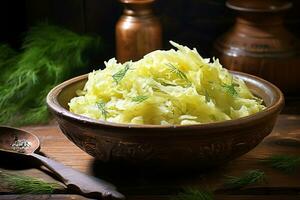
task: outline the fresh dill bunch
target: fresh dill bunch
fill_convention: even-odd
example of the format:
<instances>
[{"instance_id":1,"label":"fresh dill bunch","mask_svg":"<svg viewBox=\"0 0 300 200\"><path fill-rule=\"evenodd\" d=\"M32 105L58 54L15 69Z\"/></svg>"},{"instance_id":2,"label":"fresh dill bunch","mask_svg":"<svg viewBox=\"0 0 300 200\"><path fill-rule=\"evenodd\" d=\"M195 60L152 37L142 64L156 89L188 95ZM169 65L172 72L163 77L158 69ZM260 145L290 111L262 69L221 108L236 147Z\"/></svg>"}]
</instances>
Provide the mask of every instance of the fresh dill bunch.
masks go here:
<instances>
[{"instance_id":1,"label":"fresh dill bunch","mask_svg":"<svg viewBox=\"0 0 300 200\"><path fill-rule=\"evenodd\" d=\"M99 109L101 112L102 116L104 116L105 120L106 120L109 113L108 112L105 107L107 105L103 102L101 101L97 103L98 110Z\"/></svg>"},{"instance_id":2,"label":"fresh dill bunch","mask_svg":"<svg viewBox=\"0 0 300 200\"><path fill-rule=\"evenodd\" d=\"M185 188L184 191L176 195L175 197L171 198L171 200L213 200L214 198L213 192L208 190L202 190L190 188Z\"/></svg>"},{"instance_id":3,"label":"fresh dill bunch","mask_svg":"<svg viewBox=\"0 0 300 200\"><path fill-rule=\"evenodd\" d=\"M296 171L296 169L300 168L300 156L290 155L271 155L271 156L266 158L261 161L275 169L282 171L285 173L291 173L295 171Z\"/></svg>"},{"instance_id":4,"label":"fresh dill bunch","mask_svg":"<svg viewBox=\"0 0 300 200\"><path fill-rule=\"evenodd\" d=\"M1 183L6 185L6 187L11 188L15 193L22 194L51 194L55 192L56 191L61 190L65 187L57 183L53 182L45 182L44 180L31 177L27 176L21 175L12 174L0 171L0 181Z\"/></svg>"},{"instance_id":5,"label":"fresh dill bunch","mask_svg":"<svg viewBox=\"0 0 300 200\"><path fill-rule=\"evenodd\" d=\"M0 87L0 124L21 125L47 122L49 117L46 107L45 98L50 89L61 82L73 76L81 73L87 66L93 51L99 53L101 46L101 42L100 38L80 35L59 27L46 24L39 24L28 31L24 40L22 47L23 52L14 57L14 65L5 69L6 76L0 79L5 82Z\"/></svg>"},{"instance_id":6,"label":"fresh dill bunch","mask_svg":"<svg viewBox=\"0 0 300 200\"><path fill-rule=\"evenodd\" d=\"M113 73L112 77L116 83L116 84L120 84L118 83L123 79L130 67L130 65L128 64L126 64L125 67L114 74Z\"/></svg>"},{"instance_id":7,"label":"fresh dill bunch","mask_svg":"<svg viewBox=\"0 0 300 200\"><path fill-rule=\"evenodd\" d=\"M31 108L29 108L25 111L27 112L23 114L21 119L18 121L15 122L16 126L20 126L26 124L32 124L43 123L47 123L49 119L50 115L50 114L48 111L48 109L44 102L45 101L41 101L45 104L37 105L38 106Z\"/></svg>"},{"instance_id":8,"label":"fresh dill bunch","mask_svg":"<svg viewBox=\"0 0 300 200\"><path fill-rule=\"evenodd\" d=\"M230 189L237 189L253 184L257 183L261 183L265 181L265 173L262 171L257 169L255 170L249 170L245 171L242 175L238 177L232 176L227 176L224 184L225 188Z\"/></svg>"},{"instance_id":9,"label":"fresh dill bunch","mask_svg":"<svg viewBox=\"0 0 300 200\"><path fill-rule=\"evenodd\" d=\"M140 95L139 96L133 97L132 100L134 102L140 103L148 99L149 97L150 96Z\"/></svg>"}]
</instances>

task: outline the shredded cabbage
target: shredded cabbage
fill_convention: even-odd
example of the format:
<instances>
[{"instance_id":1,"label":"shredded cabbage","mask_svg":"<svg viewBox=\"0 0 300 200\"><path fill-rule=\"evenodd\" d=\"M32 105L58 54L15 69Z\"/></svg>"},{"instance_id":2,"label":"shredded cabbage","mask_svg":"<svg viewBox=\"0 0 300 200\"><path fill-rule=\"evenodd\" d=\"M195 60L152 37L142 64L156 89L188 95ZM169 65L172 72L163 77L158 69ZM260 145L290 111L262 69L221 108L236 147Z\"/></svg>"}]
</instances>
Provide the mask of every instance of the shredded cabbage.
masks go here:
<instances>
[{"instance_id":1,"label":"shredded cabbage","mask_svg":"<svg viewBox=\"0 0 300 200\"><path fill-rule=\"evenodd\" d=\"M250 115L260 111L264 109L263 101L252 94L243 81L233 76L224 68L221 65L217 59L210 60L202 58L198 53L196 49L191 50L187 47L183 46L171 41L171 44L179 50L172 49L167 51L159 50L150 53L144 56L141 60L134 62L130 61L123 64L119 63L113 58L105 62L106 68L89 73L87 82L83 90L78 92L79 97L74 97L69 103L70 111L77 114L96 119L119 123L168 125L170 124L181 125L205 123L234 119Z\"/></svg>"}]
</instances>

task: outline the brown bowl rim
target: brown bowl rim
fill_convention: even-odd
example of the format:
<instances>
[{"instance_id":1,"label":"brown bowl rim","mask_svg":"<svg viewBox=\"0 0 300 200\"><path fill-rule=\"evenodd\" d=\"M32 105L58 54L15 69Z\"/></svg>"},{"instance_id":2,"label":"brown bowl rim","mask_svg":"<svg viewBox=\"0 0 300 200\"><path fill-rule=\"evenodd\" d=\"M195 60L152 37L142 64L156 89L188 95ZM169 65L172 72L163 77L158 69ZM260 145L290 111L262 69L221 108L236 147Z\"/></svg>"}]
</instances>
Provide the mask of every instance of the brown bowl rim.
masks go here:
<instances>
[{"instance_id":1,"label":"brown bowl rim","mask_svg":"<svg viewBox=\"0 0 300 200\"><path fill-rule=\"evenodd\" d=\"M224 128L239 125L246 124L252 121L263 119L270 114L280 112L284 105L284 96L280 89L271 83L263 79L256 76L241 72L234 71L230 71L231 74L239 76L244 78L253 79L261 83L271 89L272 93L275 98L274 102L270 105L264 110L254 114L236 119L217 122L207 123L202 124L182 125L153 125L147 124L143 125L135 124L127 124L117 123L100 120L98 120L75 114L62 107L59 103L57 99L58 94L63 90L66 86L79 81L88 77L88 73L83 75L75 77L63 82L52 89L48 94L46 100L49 109L57 115L82 123L92 125L120 128L143 129L147 129L149 128L157 130L162 129L168 129L173 128L178 130L183 129L207 129Z\"/></svg>"}]
</instances>

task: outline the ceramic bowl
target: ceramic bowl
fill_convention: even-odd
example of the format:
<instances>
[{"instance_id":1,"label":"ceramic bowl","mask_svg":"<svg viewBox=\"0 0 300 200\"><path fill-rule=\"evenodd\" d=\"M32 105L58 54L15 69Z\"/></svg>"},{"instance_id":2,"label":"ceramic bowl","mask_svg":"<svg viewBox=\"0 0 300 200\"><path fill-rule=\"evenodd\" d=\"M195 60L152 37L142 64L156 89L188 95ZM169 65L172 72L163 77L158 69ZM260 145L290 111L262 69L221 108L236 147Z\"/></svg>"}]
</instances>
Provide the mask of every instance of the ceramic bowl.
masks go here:
<instances>
[{"instance_id":1,"label":"ceramic bowl","mask_svg":"<svg viewBox=\"0 0 300 200\"><path fill-rule=\"evenodd\" d=\"M220 165L244 154L251 150L263 140L273 129L277 117L284 105L284 98L282 92L274 85L260 78L240 72L230 72L235 76L244 80L247 85L252 92L263 99L267 108L261 112L242 118L220 122L204 124L190 125L140 125L112 123L89 118L72 113L68 111L68 103L70 99L76 96L75 91L83 88L87 80L87 75L76 77L62 83L50 91L47 97L47 103L50 110L55 117L63 133L75 144L84 151L93 156L97 159L107 163L120 163L134 165L165 167L170 167L175 168L192 166L201 168Z\"/></svg>"}]
</instances>

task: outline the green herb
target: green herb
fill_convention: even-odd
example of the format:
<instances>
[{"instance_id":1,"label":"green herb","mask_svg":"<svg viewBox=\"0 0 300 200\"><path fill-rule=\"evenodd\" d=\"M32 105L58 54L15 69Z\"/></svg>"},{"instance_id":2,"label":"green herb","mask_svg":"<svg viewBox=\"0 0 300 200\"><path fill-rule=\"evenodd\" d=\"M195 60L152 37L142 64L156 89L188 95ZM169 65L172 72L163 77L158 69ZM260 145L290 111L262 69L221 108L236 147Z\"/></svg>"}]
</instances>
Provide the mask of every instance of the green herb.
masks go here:
<instances>
[{"instance_id":1,"label":"green herb","mask_svg":"<svg viewBox=\"0 0 300 200\"><path fill-rule=\"evenodd\" d=\"M148 99L149 97L150 96L138 95L140 96L133 97L132 100L134 102L140 103Z\"/></svg>"},{"instance_id":2,"label":"green herb","mask_svg":"<svg viewBox=\"0 0 300 200\"><path fill-rule=\"evenodd\" d=\"M176 86L176 84L169 83L162 81L159 82L159 83L164 86Z\"/></svg>"},{"instance_id":3,"label":"green herb","mask_svg":"<svg viewBox=\"0 0 300 200\"><path fill-rule=\"evenodd\" d=\"M101 101L97 103L97 106L98 108L101 112L102 116L104 116L105 120L106 120L109 113L108 112L105 107L105 103Z\"/></svg>"},{"instance_id":4,"label":"green herb","mask_svg":"<svg viewBox=\"0 0 300 200\"><path fill-rule=\"evenodd\" d=\"M15 193L24 194L51 194L58 190L62 190L64 188L60 184L52 182L53 183L46 182L40 179L35 178L26 176L7 173L0 171L0 181L1 183L6 185L6 187L11 188Z\"/></svg>"},{"instance_id":5,"label":"green herb","mask_svg":"<svg viewBox=\"0 0 300 200\"><path fill-rule=\"evenodd\" d=\"M236 87L240 85L233 83L232 84L228 85L230 84L223 84L221 85L224 89L226 93L232 96L235 96L239 94L237 92L235 88Z\"/></svg>"},{"instance_id":6,"label":"green herb","mask_svg":"<svg viewBox=\"0 0 300 200\"><path fill-rule=\"evenodd\" d=\"M300 156L290 155L273 155L269 157L264 159L263 162L275 169L277 169L286 173L290 173L294 172L297 168L300 168Z\"/></svg>"},{"instance_id":7,"label":"green herb","mask_svg":"<svg viewBox=\"0 0 300 200\"><path fill-rule=\"evenodd\" d=\"M21 125L47 122L49 118L49 114L47 108L45 100L48 92L55 86L65 80L77 74L81 74L88 64L92 54L91 53L99 52L101 45L100 39L87 36L82 36L59 27L46 24L40 24L30 29L25 38L22 47L22 52L17 54L12 51L5 58L1 55L0 62L1 67L0 84L0 124ZM0 48L8 48L3 46Z\"/></svg>"},{"instance_id":8,"label":"green herb","mask_svg":"<svg viewBox=\"0 0 300 200\"><path fill-rule=\"evenodd\" d=\"M123 79L130 67L129 64L126 64L125 67L114 74L113 73L112 77L117 84L119 84L119 82Z\"/></svg>"},{"instance_id":9,"label":"green herb","mask_svg":"<svg viewBox=\"0 0 300 200\"><path fill-rule=\"evenodd\" d=\"M245 172L239 177L229 176L226 177L225 184L224 184L227 189L236 189L240 188L256 183L260 183L265 181L265 174L263 171L259 170L249 170Z\"/></svg>"},{"instance_id":10,"label":"green herb","mask_svg":"<svg viewBox=\"0 0 300 200\"><path fill-rule=\"evenodd\" d=\"M207 91L205 91L205 100L207 103L210 102L211 99Z\"/></svg>"},{"instance_id":11,"label":"green herb","mask_svg":"<svg viewBox=\"0 0 300 200\"><path fill-rule=\"evenodd\" d=\"M190 82L187 77L185 73L184 73L179 69L172 64L170 63L166 63L166 64L170 69L172 73L174 73L180 78L184 80L189 83L190 83Z\"/></svg>"},{"instance_id":12,"label":"green herb","mask_svg":"<svg viewBox=\"0 0 300 200\"><path fill-rule=\"evenodd\" d=\"M265 174L263 171L259 170L246 170L240 177L228 176L227 176L224 184L227 189L236 189L241 188L247 186L251 184L258 183L265 181ZM214 190L204 190L191 188L187 188L183 190L183 192L177 194L175 197L171 198L171 200L213 200L214 198Z\"/></svg>"},{"instance_id":13,"label":"green herb","mask_svg":"<svg viewBox=\"0 0 300 200\"><path fill-rule=\"evenodd\" d=\"M212 192L208 190L201 190L197 189L187 188L182 192L180 193L176 196L170 199L175 200L213 200L214 198L213 192Z\"/></svg>"},{"instance_id":14,"label":"green herb","mask_svg":"<svg viewBox=\"0 0 300 200\"><path fill-rule=\"evenodd\" d=\"M153 85L152 88L153 91L155 92L159 92L164 94L168 94L167 93L157 86Z\"/></svg>"}]
</instances>

